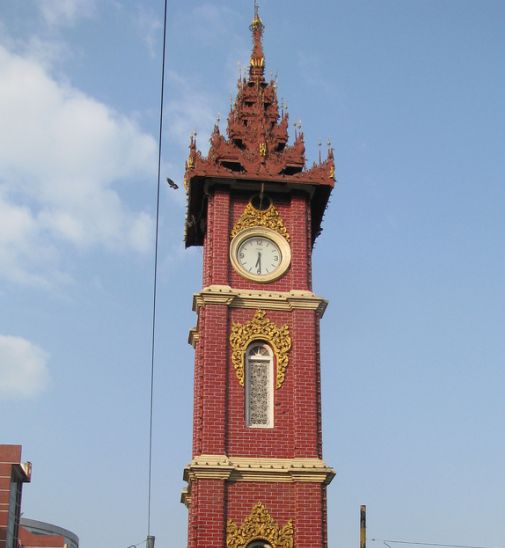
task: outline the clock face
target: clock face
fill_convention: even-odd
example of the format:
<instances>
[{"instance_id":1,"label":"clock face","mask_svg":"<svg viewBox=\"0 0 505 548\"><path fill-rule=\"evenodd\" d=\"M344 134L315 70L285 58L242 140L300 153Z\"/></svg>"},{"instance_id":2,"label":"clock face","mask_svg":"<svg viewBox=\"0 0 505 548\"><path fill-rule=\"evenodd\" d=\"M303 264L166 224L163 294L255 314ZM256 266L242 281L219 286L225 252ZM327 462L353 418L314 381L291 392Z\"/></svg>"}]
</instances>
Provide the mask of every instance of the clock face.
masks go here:
<instances>
[{"instance_id":1,"label":"clock face","mask_svg":"<svg viewBox=\"0 0 505 548\"><path fill-rule=\"evenodd\" d=\"M269 238L259 235L249 237L243 240L238 247L237 252L237 261L241 269L247 273L259 276L268 276L276 272L282 263L282 253L277 244Z\"/></svg>"},{"instance_id":2,"label":"clock face","mask_svg":"<svg viewBox=\"0 0 505 548\"><path fill-rule=\"evenodd\" d=\"M233 268L242 276L251 280L263 283L274 281L283 275L289 267L291 262L291 251L288 241L276 231L265 227L252 227L242 231L232 239L230 250L230 258Z\"/></svg>"}]
</instances>

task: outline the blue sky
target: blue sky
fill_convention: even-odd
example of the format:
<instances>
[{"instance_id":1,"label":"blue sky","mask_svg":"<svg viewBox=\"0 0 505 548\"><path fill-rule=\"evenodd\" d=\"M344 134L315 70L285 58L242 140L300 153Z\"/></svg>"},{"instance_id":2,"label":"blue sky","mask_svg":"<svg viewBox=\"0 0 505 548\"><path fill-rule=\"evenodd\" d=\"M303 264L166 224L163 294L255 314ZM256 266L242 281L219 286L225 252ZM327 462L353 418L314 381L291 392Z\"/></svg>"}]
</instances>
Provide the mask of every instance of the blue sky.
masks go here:
<instances>
[{"instance_id":1,"label":"blue sky","mask_svg":"<svg viewBox=\"0 0 505 548\"><path fill-rule=\"evenodd\" d=\"M314 290L331 301L322 323L322 362L325 460L338 471L329 491L329 547L347 548L358 543L359 504L368 504L370 537L503 547L505 382L505 71L505 5L502 0L353 0L311 3L297 0L263 0L267 70L278 74L279 93L288 103L292 123L301 118L310 162L317 156L317 142L331 140L335 149L337 184L314 253ZM25 458L34 462L33 482L24 489L24 516L52 522L77 532L84 548L125 547L145 539L153 238L162 2L117 0L4 0L0 16L0 443L22 443ZM191 459L192 349L185 340L196 319L191 309L192 293L201 288L201 249L183 249L184 194L161 187L160 269L155 392L152 531L159 546L185 546L187 509L178 502L184 465ZM225 118L241 65L247 65L252 0L171 0L169 10L163 175L180 182L190 133L196 129L203 150L217 115Z\"/></svg>"}]
</instances>

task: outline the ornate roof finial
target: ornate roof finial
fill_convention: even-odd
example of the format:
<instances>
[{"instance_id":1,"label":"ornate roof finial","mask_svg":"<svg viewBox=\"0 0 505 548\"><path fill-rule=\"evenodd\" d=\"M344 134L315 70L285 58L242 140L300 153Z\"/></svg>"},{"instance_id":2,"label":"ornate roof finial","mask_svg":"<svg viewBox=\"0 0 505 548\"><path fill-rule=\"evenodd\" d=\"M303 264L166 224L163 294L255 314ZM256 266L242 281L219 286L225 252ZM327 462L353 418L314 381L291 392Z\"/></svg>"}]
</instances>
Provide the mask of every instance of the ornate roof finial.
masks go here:
<instances>
[{"instance_id":1,"label":"ornate roof finial","mask_svg":"<svg viewBox=\"0 0 505 548\"><path fill-rule=\"evenodd\" d=\"M254 0L254 15L255 19L259 19L259 5L258 0Z\"/></svg>"},{"instance_id":2,"label":"ornate roof finial","mask_svg":"<svg viewBox=\"0 0 505 548\"><path fill-rule=\"evenodd\" d=\"M258 1L254 0L254 17L250 26L253 36L253 49L250 61L250 81L264 81L264 73L265 61L262 43L262 38L264 26L259 14L259 8Z\"/></svg>"}]
</instances>

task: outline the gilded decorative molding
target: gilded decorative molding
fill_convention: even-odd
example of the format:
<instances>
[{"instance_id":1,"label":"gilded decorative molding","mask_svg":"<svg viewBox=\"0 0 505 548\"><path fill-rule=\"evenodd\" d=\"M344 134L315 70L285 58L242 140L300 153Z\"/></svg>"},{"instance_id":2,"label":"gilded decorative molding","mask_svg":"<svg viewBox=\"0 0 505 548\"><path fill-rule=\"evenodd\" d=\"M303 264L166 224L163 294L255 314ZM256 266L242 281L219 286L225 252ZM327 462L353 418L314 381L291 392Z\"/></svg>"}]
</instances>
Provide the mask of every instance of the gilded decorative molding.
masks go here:
<instances>
[{"instance_id":1,"label":"gilded decorative molding","mask_svg":"<svg viewBox=\"0 0 505 548\"><path fill-rule=\"evenodd\" d=\"M265 59L263 58L255 59L251 58L250 63L251 66L254 67L264 67L265 63Z\"/></svg>"},{"instance_id":2,"label":"gilded decorative molding","mask_svg":"<svg viewBox=\"0 0 505 548\"><path fill-rule=\"evenodd\" d=\"M233 308L247 308L268 310L291 311L296 309L311 310L315 311L321 319L328 305L328 301L315 295L312 291L294 290L287 292L283 292L264 290L242 290L234 289L226 285L212 285L203 289L201 292L194 295L193 304L193 310L197 311L200 307L212 304L223 304Z\"/></svg>"},{"instance_id":3,"label":"gilded decorative molding","mask_svg":"<svg viewBox=\"0 0 505 548\"><path fill-rule=\"evenodd\" d=\"M189 488L184 488L181 492L180 502L182 503L189 509L191 502L192 497Z\"/></svg>"},{"instance_id":4,"label":"gilded decorative molding","mask_svg":"<svg viewBox=\"0 0 505 548\"><path fill-rule=\"evenodd\" d=\"M231 232L231 238L235 237L240 232L245 229L259 226L269 228L275 231L289 241L290 237L282 218L272 203L267 209L263 210L257 209L249 202L244 211L236 223Z\"/></svg>"},{"instance_id":5,"label":"gilded decorative molding","mask_svg":"<svg viewBox=\"0 0 505 548\"><path fill-rule=\"evenodd\" d=\"M277 361L276 388L281 388L284 381L285 375L289 360L288 353L291 348L292 341L289 332L289 328L287 324L278 326L271 321L266 317L266 313L262 310L257 310L252 320L244 324L237 323L233 322L231 327L230 340L232 351L232 362L236 372L237 377L241 386L244 386L245 353L249 344L255 340L264 340L272 345Z\"/></svg>"},{"instance_id":6,"label":"gilded decorative molding","mask_svg":"<svg viewBox=\"0 0 505 548\"><path fill-rule=\"evenodd\" d=\"M199 332L197 327L193 327L195 328L190 329L188 336L188 343L194 347L192 348L196 348L198 342L200 337Z\"/></svg>"},{"instance_id":7,"label":"gilded decorative molding","mask_svg":"<svg viewBox=\"0 0 505 548\"><path fill-rule=\"evenodd\" d=\"M248 517L239 526L232 520L228 518L227 527L227 548L244 548L251 542L256 540L263 541L270 543L273 548L292 548L294 545L294 530L292 520L289 520L282 528L275 522L264 505L260 501L253 509Z\"/></svg>"},{"instance_id":8,"label":"gilded decorative molding","mask_svg":"<svg viewBox=\"0 0 505 548\"><path fill-rule=\"evenodd\" d=\"M236 482L262 482L291 483L296 482L329 484L335 476L335 470L324 463L321 459L309 458L296 458L292 459L251 457L228 457L224 455L201 455L194 458L190 465L185 468L184 479L190 483L196 479L215 479Z\"/></svg>"}]
</instances>

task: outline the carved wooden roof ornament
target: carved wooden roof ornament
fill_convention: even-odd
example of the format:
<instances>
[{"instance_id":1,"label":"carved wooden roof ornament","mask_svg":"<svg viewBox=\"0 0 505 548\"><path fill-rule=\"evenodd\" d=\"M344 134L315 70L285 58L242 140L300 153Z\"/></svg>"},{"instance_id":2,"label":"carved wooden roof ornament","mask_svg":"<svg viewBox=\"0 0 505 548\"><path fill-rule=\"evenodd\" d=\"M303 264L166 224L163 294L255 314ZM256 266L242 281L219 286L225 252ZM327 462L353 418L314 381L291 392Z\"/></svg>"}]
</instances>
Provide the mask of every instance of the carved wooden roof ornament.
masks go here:
<instances>
[{"instance_id":1,"label":"carved wooden roof ornament","mask_svg":"<svg viewBox=\"0 0 505 548\"><path fill-rule=\"evenodd\" d=\"M198 150L195 135L190 138L189 157L186 163L185 184L188 195L188 213L186 237L186 245L201 244L204 228L199 226L203 196L201 187L205 179L212 178L272 182L284 184L309 185L319 187L315 216L315 236L318 232L323 211L335 180L335 171L333 150L330 145L326 158L306 169L304 135L299 126L296 130L293 144L288 144L288 128L289 116L286 108L279 109L276 81L265 79L265 59L262 41L264 26L256 6L254 18L250 26L253 43L248 78L239 78L236 97L228 114L226 135L221 134L218 122L214 127L210 140L210 146L207 158Z\"/></svg>"}]
</instances>

